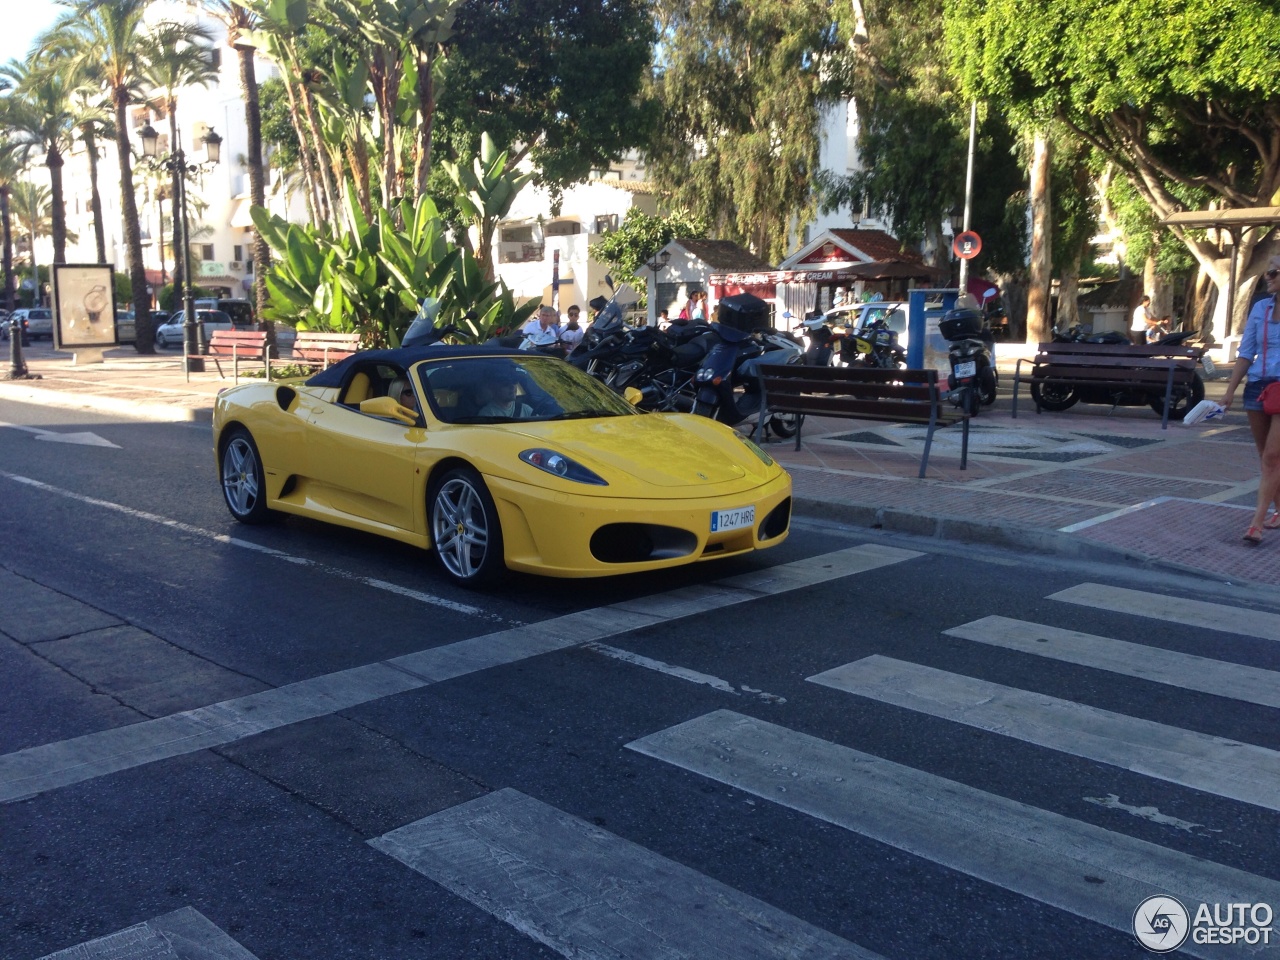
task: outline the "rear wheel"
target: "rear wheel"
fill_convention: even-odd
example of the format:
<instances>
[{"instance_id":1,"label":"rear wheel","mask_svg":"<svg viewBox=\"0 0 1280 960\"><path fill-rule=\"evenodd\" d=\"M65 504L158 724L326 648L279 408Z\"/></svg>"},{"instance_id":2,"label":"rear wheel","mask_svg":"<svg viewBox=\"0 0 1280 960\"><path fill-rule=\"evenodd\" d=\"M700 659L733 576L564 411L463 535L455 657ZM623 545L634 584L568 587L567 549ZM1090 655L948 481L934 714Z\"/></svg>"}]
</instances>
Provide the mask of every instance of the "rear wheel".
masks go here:
<instances>
[{"instance_id":1,"label":"rear wheel","mask_svg":"<svg viewBox=\"0 0 1280 960\"><path fill-rule=\"evenodd\" d=\"M266 501L265 476L259 452L251 435L246 428L236 426L229 430L222 445L220 473L224 498L230 512L237 521L248 524L258 524L266 521L271 516Z\"/></svg>"},{"instance_id":2,"label":"rear wheel","mask_svg":"<svg viewBox=\"0 0 1280 960\"><path fill-rule=\"evenodd\" d=\"M446 575L462 586L475 587L493 582L505 572L503 541L496 507L481 476L471 467L459 467L444 473L433 485L428 499L433 549Z\"/></svg>"},{"instance_id":3,"label":"rear wheel","mask_svg":"<svg viewBox=\"0 0 1280 960\"><path fill-rule=\"evenodd\" d=\"M991 406L995 401L997 396L996 381L994 372L987 368L978 379L978 390L980 397L981 404L985 406Z\"/></svg>"},{"instance_id":4,"label":"rear wheel","mask_svg":"<svg viewBox=\"0 0 1280 960\"><path fill-rule=\"evenodd\" d=\"M1030 390L1032 397L1038 407L1054 412L1063 411L1076 404L1078 397L1076 390L1069 386L1050 382L1048 383L1031 383Z\"/></svg>"},{"instance_id":5,"label":"rear wheel","mask_svg":"<svg viewBox=\"0 0 1280 960\"><path fill-rule=\"evenodd\" d=\"M980 411L981 403L980 391L975 383L962 388L962 409L971 417L976 417Z\"/></svg>"},{"instance_id":6,"label":"rear wheel","mask_svg":"<svg viewBox=\"0 0 1280 960\"><path fill-rule=\"evenodd\" d=\"M1175 389L1168 419L1181 422L1190 410L1204 399L1205 391L1203 381L1197 372L1189 388L1180 390ZM1152 410L1163 417L1164 411L1164 397L1161 395L1152 399L1149 404Z\"/></svg>"}]
</instances>

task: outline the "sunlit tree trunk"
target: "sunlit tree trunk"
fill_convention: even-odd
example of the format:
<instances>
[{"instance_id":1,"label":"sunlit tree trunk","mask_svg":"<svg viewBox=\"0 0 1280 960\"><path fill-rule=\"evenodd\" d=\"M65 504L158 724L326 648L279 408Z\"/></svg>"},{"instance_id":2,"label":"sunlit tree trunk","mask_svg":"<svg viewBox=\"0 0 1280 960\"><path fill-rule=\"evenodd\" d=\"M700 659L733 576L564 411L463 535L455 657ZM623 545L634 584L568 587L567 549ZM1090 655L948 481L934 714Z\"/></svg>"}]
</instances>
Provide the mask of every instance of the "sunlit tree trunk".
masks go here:
<instances>
[{"instance_id":1,"label":"sunlit tree trunk","mask_svg":"<svg viewBox=\"0 0 1280 960\"><path fill-rule=\"evenodd\" d=\"M116 124L116 140L120 173L123 228L130 277L131 301L139 331L134 347L141 354L155 354L154 337L142 335L150 332L151 324L142 322L143 312L150 309L150 303L143 259L138 212L134 191L127 110L130 92L125 88L113 90Z\"/></svg>"},{"instance_id":2,"label":"sunlit tree trunk","mask_svg":"<svg viewBox=\"0 0 1280 960\"><path fill-rule=\"evenodd\" d=\"M1052 232L1050 180L1051 150L1047 135L1040 131L1034 138L1030 175L1031 240L1027 318L1027 341L1032 344L1049 340L1051 327L1049 306L1052 254L1051 240Z\"/></svg>"},{"instance_id":3,"label":"sunlit tree trunk","mask_svg":"<svg viewBox=\"0 0 1280 960\"><path fill-rule=\"evenodd\" d=\"M98 179L98 148L92 124L86 124L82 129L82 140L86 151L90 180L90 198L95 240L97 263L106 263L105 238L101 197Z\"/></svg>"}]
</instances>

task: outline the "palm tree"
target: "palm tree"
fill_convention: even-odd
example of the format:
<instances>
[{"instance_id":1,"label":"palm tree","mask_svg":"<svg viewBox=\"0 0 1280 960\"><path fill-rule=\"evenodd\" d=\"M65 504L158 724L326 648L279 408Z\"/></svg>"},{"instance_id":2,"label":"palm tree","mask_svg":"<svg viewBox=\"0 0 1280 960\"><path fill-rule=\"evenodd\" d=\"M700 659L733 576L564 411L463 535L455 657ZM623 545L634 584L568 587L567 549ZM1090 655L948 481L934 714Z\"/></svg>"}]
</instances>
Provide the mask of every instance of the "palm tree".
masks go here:
<instances>
[{"instance_id":1,"label":"palm tree","mask_svg":"<svg viewBox=\"0 0 1280 960\"><path fill-rule=\"evenodd\" d=\"M38 54L31 62L24 63L14 60L0 70L12 83L13 89L8 98L7 122L12 142L24 148L26 153L43 152L49 173L52 203L53 263L66 263L67 233L62 174L64 158L72 143L75 118L72 112L72 94L78 83L74 70Z\"/></svg>"},{"instance_id":2,"label":"palm tree","mask_svg":"<svg viewBox=\"0 0 1280 960\"><path fill-rule=\"evenodd\" d=\"M13 269L10 198L18 177L19 167L14 153L7 143L0 142L0 231L2 247L3 295L0 305L11 313L15 308L15 289ZM3 128L3 120L0 120L0 128Z\"/></svg>"},{"instance_id":3,"label":"palm tree","mask_svg":"<svg viewBox=\"0 0 1280 960\"><path fill-rule=\"evenodd\" d=\"M246 165L248 169L250 185L250 201L253 206L265 207L265 170L263 158L261 111L255 65L256 48L248 42L250 35L258 26L258 17L246 7L231 0L203 0L204 9L223 23L227 31L227 43L237 54L244 105L247 135ZM265 280L270 258L270 246L255 228L253 243L253 267L255 282L256 313L260 318L266 308L266 289Z\"/></svg>"},{"instance_id":4,"label":"palm tree","mask_svg":"<svg viewBox=\"0 0 1280 960\"><path fill-rule=\"evenodd\" d=\"M170 135L170 149L175 151L182 147L177 119L178 89L190 86L206 86L218 78L207 43L212 41L212 34L201 26L166 21L156 25L149 33L151 42L142 69L142 78L161 103L169 121ZM174 163L171 170L171 196L180 196L179 178L187 174ZM179 250L182 242L180 218L174 217L174 251ZM175 254L174 284L182 281L183 258Z\"/></svg>"},{"instance_id":5,"label":"palm tree","mask_svg":"<svg viewBox=\"0 0 1280 960\"><path fill-rule=\"evenodd\" d=\"M66 33L77 52L73 58L96 67L114 109L116 146L119 165L123 227L131 291L131 304L135 312L137 333L135 348L141 353L155 353L154 336L143 256L139 221L133 181L128 108L137 98L143 53L148 42L143 31L143 14L150 0L85 0L80 6L59 20L54 29Z\"/></svg>"},{"instance_id":6,"label":"palm tree","mask_svg":"<svg viewBox=\"0 0 1280 960\"><path fill-rule=\"evenodd\" d=\"M95 235L96 263L106 263L105 237L98 169L100 139L113 137L110 104L104 99L99 65L76 58L75 39L54 28L37 39L36 48L40 55L76 71L80 78L72 94L71 112L87 159L90 182L90 205Z\"/></svg>"},{"instance_id":7,"label":"palm tree","mask_svg":"<svg viewBox=\"0 0 1280 960\"><path fill-rule=\"evenodd\" d=\"M50 191L45 187L27 180L15 179L11 185L12 203L12 215L19 227L28 236L31 273L35 292L34 305L41 305L41 298L38 265L35 247L37 238L52 234L52 219L50 209Z\"/></svg>"}]
</instances>

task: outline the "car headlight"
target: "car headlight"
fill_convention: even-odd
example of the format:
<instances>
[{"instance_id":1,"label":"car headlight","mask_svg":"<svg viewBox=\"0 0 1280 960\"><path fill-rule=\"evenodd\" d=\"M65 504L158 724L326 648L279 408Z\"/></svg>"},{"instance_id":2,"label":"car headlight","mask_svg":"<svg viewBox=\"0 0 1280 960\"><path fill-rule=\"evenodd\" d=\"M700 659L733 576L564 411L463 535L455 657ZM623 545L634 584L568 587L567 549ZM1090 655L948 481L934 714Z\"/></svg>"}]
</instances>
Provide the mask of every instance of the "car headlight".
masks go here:
<instances>
[{"instance_id":1,"label":"car headlight","mask_svg":"<svg viewBox=\"0 0 1280 960\"><path fill-rule=\"evenodd\" d=\"M572 481L596 485L608 485L605 480L581 464L552 450L543 448L536 448L521 452L519 456L521 460L541 470Z\"/></svg>"},{"instance_id":2,"label":"car headlight","mask_svg":"<svg viewBox=\"0 0 1280 960\"><path fill-rule=\"evenodd\" d=\"M770 466L774 464L774 460L759 446L755 442L740 434L737 434L742 441L765 465Z\"/></svg>"}]
</instances>

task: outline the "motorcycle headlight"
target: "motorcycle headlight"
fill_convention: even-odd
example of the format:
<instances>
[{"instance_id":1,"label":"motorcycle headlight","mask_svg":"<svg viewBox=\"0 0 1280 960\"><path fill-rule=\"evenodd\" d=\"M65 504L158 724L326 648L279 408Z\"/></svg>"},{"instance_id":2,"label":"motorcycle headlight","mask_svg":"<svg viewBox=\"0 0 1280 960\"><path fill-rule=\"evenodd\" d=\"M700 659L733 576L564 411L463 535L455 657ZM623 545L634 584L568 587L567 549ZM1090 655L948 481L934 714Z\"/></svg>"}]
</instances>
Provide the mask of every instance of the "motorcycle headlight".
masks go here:
<instances>
[{"instance_id":1,"label":"motorcycle headlight","mask_svg":"<svg viewBox=\"0 0 1280 960\"><path fill-rule=\"evenodd\" d=\"M714 378L714 371L710 368L702 368L698 370L696 377L697 382L702 383L710 381Z\"/></svg>"},{"instance_id":2,"label":"motorcycle headlight","mask_svg":"<svg viewBox=\"0 0 1280 960\"><path fill-rule=\"evenodd\" d=\"M520 453L519 458L530 465L544 471L571 481L595 485L608 485L605 480L581 464L552 450L541 448L534 448Z\"/></svg>"}]
</instances>

